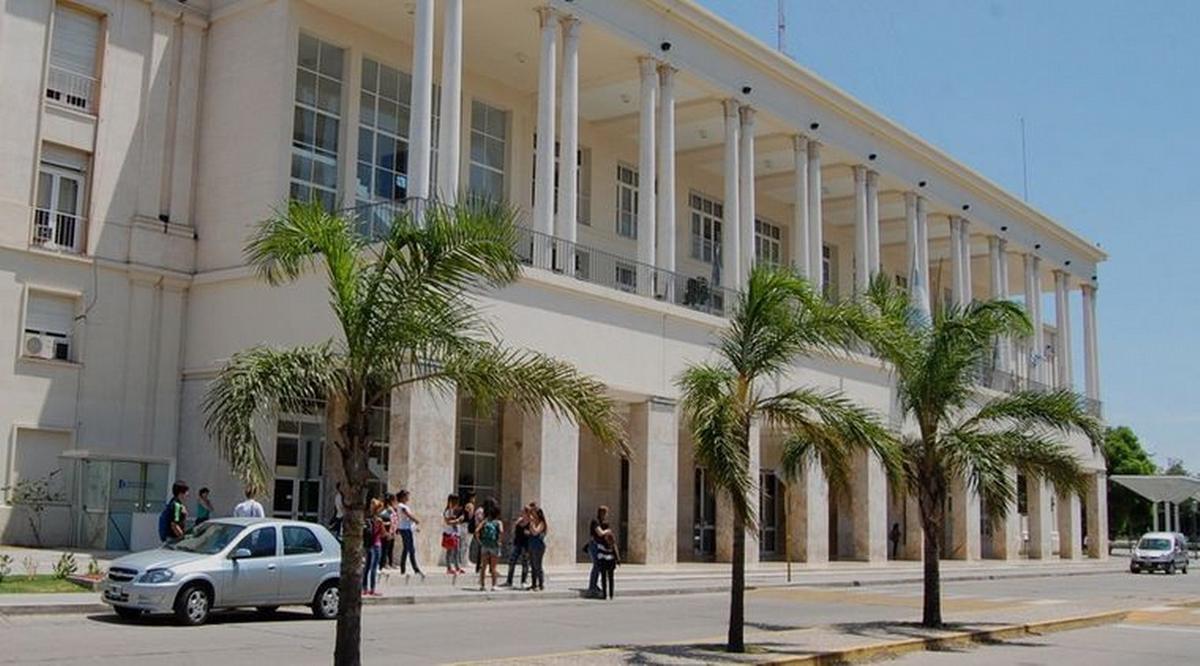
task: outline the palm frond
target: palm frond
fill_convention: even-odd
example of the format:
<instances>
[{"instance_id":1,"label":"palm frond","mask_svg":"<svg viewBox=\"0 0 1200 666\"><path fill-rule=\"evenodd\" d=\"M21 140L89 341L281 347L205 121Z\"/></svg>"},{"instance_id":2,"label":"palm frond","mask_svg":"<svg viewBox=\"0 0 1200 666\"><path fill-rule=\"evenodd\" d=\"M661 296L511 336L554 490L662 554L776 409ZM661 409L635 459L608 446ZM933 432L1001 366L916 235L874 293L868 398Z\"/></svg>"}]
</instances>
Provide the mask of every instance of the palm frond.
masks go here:
<instances>
[{"instance_id":1,"label":"palm frond","mask_svg":"<svg viewBox=\"0 0 1200 666\"><path fill-rule=\"evenodd\" d=\"M716 488L729 494L733 510L739 514L749 530L758 521L749 499L755 485L749 469L749 452L745 444L749 426L748 415L743 405L738 405L738 376L731 368L711 365L692 365L676 380L682 394L681 411L688 422L694 443L696 461L706 472Z\"/></svg>"},{"instance_id":2,"label":"palm frond","mask_svg":"<svg viewBox=\"0 0 1200 666\"><path fill-rule=\"evenodd\" d=\"M894 438L873 412L859 406L838 392L800 388L758 400L755 410L765 422L788 435L784 445L782 461L785 472L794 476L809 459L819 460L831 485L844 485L849 475L853 454L864 451L874 453L884 465L890 479L897 484L903 481L901 462Z\"/></svg>"},{"instance_id":3,"label":"palm frond","mask_svg":"<svg viewBox=\"0 0 1200 666\"><path fill-rule=\"evenodd\" d=\"M340 388L339 360L328 344L288 349L256 347L234 355L209 386L203 402L203 409L206 414L205 429L217 447L218 454L227 461L234 473L242 482L260 492L266 491L272 472L266 465L261 446L254 431L254 422L257 417L273 417L282 412L303 412L314 401L323 400L330 391Z\"/></svg>"},{"instance_id":4,"label":"palm frond","mask_svg":"<svg viewBox=\"0 0 1200 666\"><path fill-rule=\"evenodd\" d=\"M438 359L438 365L426 373L413 377L409 382L426 382L447 390L456 390L482 404L493 404L502 400L510 402L527 412L547 408L558 417L569 419L588 429L601 443L611 447L623 456L630 454L620 419L616 414L613 402L605 393L605 385L597 380L581 373L569 364L532 351L506 349L488 342L475 342L447 352Z\"/></svg>"},{"instance_id":5,"label":"palm frond","mask_svg":"<svg viewBox=\"0 0 1200 666\"><path fill-rule=\"evenodd\" d=\"M1099 420L1088 412L1082 398L1077 394L1065 388L1048 392L1021 391L994 398L983 405L972 419L963 424L967 427L985 427L989 425L1009 426L1026 425L1050 429L1062 433L1078 431L1086 435L1095 448L1102 447L1104 439L1104 429Z\"/></svg>"}]
</instances>

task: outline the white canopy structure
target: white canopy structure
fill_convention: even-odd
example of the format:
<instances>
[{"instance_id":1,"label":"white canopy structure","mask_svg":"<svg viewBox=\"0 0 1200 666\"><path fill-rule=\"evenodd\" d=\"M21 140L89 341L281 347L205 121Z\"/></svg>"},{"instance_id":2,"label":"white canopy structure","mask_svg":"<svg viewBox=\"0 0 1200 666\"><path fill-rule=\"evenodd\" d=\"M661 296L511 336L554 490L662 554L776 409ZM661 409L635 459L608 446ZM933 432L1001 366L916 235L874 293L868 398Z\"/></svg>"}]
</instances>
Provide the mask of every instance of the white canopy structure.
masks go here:
<instances>
[{"instance_id":1,"label":"white canopy structure","mask_svg":"<svg viewBox=\"0 0 1200 666\"><path fill-rule=\"evenodd\" d=\"M1154 503L1153 519L1154 531L1160 530L1158 504L1165 503L1165 531L1180 531L1179 505L1190 499L1200 499L1200 479L1185 476L1163 475L1140 476L1136 475L1113 475L1108 478Z\"/></svg>"}]
</instances>

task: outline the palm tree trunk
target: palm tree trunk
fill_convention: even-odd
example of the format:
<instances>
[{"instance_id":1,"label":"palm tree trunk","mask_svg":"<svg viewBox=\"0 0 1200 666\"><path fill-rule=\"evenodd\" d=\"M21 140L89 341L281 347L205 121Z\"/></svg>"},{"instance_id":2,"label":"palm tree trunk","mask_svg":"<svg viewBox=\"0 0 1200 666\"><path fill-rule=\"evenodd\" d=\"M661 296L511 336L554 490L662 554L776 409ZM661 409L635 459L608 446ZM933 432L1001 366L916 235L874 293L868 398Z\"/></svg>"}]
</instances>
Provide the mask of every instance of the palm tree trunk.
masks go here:
<instances>
[{"instance_id":1,"label":"palm tree trunk","mask_svg":"<svg viewBox=\"0 0 1200 666\"><path fill-rule=\"evenodd\" d=\"M745 557L746 543L744 521L741 515L735 511L732 522L732 571L729 622L727 644L727 652L740 653L745 652L744 634Z\"/></svg>"},{"instance_id":2,"label":"palm tree trunk","mask_svg":"<svg viewBox=\"0 0 1200 666\"><path fill-rule=\"evenodd\" d=\"M930 521L926 521L927 526L924 531L924 594L922 626L932 628L940 628L942 624L940 586L940 550L935 530L928 527Z\"/></svg>"},{"instance_id":3,"label":"palm tree trunk","mask_svg":"<svg viewBox=\"0 0 1200 666\"><path fill-rule=\"evenodd\" d=\"M334 661L335 666L361 666L362 585L364 572L364 546L363 541L364 515L367 474L367 443L359 432L364 432L349 425L333 429L341 443L340 451L343 463L343 498L345 510L339 584L339 609L336 631ZM351 417L340 423L353 422L355 417Z\"/></svg>"}]
</instances>

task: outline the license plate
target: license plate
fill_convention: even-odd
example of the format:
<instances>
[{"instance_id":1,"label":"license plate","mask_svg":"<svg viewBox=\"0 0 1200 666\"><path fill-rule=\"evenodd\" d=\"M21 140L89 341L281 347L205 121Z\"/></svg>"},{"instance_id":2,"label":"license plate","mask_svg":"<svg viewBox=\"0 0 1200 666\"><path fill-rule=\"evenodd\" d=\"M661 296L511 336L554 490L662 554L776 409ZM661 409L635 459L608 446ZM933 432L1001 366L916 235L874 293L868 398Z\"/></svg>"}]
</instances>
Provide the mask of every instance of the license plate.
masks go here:
<instances>
[{"instance_id":1,"label":"license plate","mask_svg":"<svg viewBox=\"0 0 1200 666\"><path fill-rule=\"evenodd\" d=\"M124 592L122 586L110 586L108 590L109 596L118 597Z\"/></svg>"}]
</instances>

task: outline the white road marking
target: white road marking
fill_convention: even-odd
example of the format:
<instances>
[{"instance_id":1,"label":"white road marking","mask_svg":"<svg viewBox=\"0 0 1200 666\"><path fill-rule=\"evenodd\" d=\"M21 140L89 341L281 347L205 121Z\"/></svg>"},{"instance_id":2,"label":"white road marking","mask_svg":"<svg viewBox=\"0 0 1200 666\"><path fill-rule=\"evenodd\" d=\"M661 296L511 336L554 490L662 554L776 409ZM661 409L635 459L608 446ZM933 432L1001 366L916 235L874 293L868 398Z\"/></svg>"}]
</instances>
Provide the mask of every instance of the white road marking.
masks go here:
<instances>
[{"instance_id":1,"label":"white road marking","mask_svg":"<svg viewBox=\"0 0 1200 666\"><path fill-rule=\"evenodd\" d=\"M1050 599L1035 599L1027 602L1028 604L1033 605L1052 605L1068 603L1068 600Z\"/></svg>"},{"instance_id":2,"label":"white road marking","mask_svg":"<svg viewBox=\"0 0 1200 666\"><path fill-rule=\"evenodd\" d=\"M1163 605L1158 606L1153 606L1139 609L1139 611L1146 612L1153 612L1157 613L1166 612L1171 612L1176 611L1181 609L1174 606Z\"/></svg>"}]
</instances>

